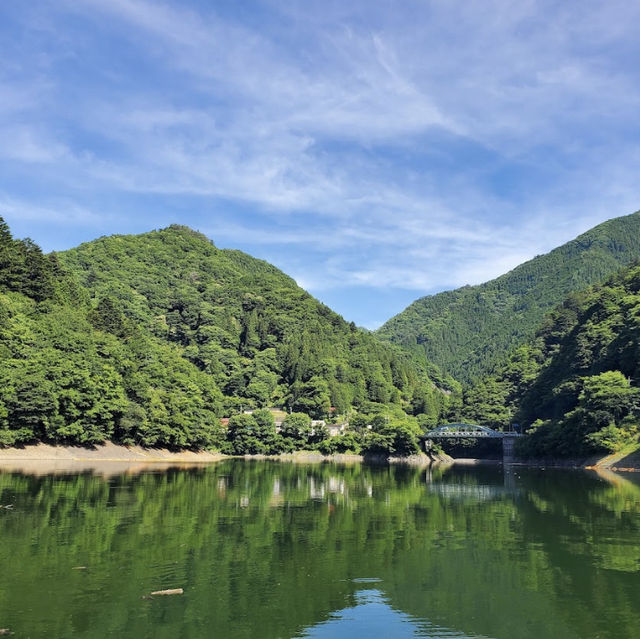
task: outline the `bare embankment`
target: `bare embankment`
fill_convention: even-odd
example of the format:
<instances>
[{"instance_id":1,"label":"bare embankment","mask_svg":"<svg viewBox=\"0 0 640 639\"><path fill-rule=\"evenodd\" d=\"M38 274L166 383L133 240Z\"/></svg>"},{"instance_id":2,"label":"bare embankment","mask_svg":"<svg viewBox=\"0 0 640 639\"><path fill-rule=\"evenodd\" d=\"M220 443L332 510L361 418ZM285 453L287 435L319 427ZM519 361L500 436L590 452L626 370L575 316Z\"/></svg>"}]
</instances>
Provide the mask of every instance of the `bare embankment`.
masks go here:
<instances>
[{"instance_id":1,"label":"bare embankment","mask_svg":"<svg viewBox=\"0 0 640 639\"><path fill-rule=\"evenodd\" d=\"M111 476L123 473L133 473L179 467L183 468L216 462L230 457L221 453L202 451L171 451L164 449L150 449L137 446L128 447L108 442L94 447L64 446L55 446L42 443L15 448L0 448L0 471L12 471L38 475L57 473L92 472L100 475ZM330 462L345 464L368 462L375 463L398 463L425 466L434 463L450 463L452 459L444 455L430 457L424 454L397 458L373 457L349 454L324 455L311 451L298 451L275 456L245 455L244 459L265 459L296 463L317 463Z\"/></svg>"},{"instance_id":2,"label":"bare embankment","mask_svg":"<svg viewBox=\"0 0 640 639\"><path fill-rule=\"evenodd\" d=\"M346 464L363 462L379 464L379 463L404 464L416 466L426 466L437 463L444 463L449 464L453 462L452 458L445 454L435 455L418 454L402 457L388 457L380 455L340 454L324 455L318 452L312 451L297 451L292 453L285 453L275 456L267 456L247 455L246 458L254 458L273 459L298 463L310 463L333 462Z\"/></svg>"},{"instance_id":3,"label":"bare embankment","mask_svg":"<svg viewBox=\"0 0 640 639\"><path fill-rule=\"evenodd\" d=\"M0 448L0 471L13 471L39 475L55 473L86 472L110 476L121 473L137 473L152 469L157 470L179 467L183 468L216 462L230 457L221 453L205 451L170 451L166 449L153 449L136 446L127 447L108 442L94 447L64 446L55 446L43 443L14 448ZM247 455L245 459L267 459L298 463L312 463L333 462L341 464L360 463L395 463L425 466L432 464L450 464L469 465L502 463L497 460L467 459L455 459L443 454L430 456L423 454L406 457L376 457L348 454L323 455L312 451L299 451L275 456ZM577 459L548 459L514 460L517 466L586 468L619 471L640 471L640 445L634 445L618 453L606 456Z\"/></svg>"},{"instance_id":4,"label":"bare embankment","mask_svg":"<svg viewBox=\"0 0 640 639\"><path fill-rule=\"evenodd\" d=\"M93 447L63 446L55 446L41 443L17 448L0 448L0 470L23 472L40 475L58 473L91 471L97 474L110 475L126 472L135 473L151 469L162 469L172 467L182 467L215 462L225 458L223 454L204 451L181 451L175 452L164 449L149 449L138 446L127 447L108 442Z\"/></svg>"},{"instance_id":5,"label":"bare embankment","mask_svg":"<svg viewBox=\"0 0 640 639\"><path fill-rule=\"evenodd\" d=\"M598 460L592 467L599 469L626 471L640 471L640 444L634 444L619 452L604 457Z\"/></svg>"}]
</instances>

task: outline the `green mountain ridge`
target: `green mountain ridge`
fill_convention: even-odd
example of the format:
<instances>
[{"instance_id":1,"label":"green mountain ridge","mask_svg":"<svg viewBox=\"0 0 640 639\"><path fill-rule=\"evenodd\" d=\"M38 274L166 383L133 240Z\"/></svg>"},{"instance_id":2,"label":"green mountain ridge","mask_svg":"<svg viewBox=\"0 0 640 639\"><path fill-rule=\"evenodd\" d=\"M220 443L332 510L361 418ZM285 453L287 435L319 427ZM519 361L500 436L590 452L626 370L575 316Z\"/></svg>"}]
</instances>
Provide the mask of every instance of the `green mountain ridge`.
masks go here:
<instances>
[{"instance_id":1,"label":"green mountain ridge","mask_svg":"<svg viewBox=\"0 0 640 639\"><path fill-rule=\"evenodd\" d=\"M569 242L544 255L538 256L495 279L477 286L468 286L419 299L383 325L376 333L381 339L400 345L431 362L462 382L468 382L489 372L505 357L509 350L533 335L545 313L561 302L569 294L601 281L623 266L640 257L640 212L604 222Z\"/></svg>"},{"instance_id":2,"label":"green mountain ridge","mask_svg":"<svg viewBox=\"0 0 640 639\"><path fill-rule=\"evenodd\" d=\"M362 414L386 414L381 424L422 412L431 422L439 419L451 397L437 387L456 388L455 382L416 365L407 354L349 323L296 285L295 281L271 265L238 251L218 249L207 237L182 225L143 234L103 237L65 252L46 256L30 241L13 239L6 225L0 218L0 445L36 440L89 444L107 440L177 447L224 447L227 434L218 418L273 405L319 418L356 409ZM245 434L252 430L276 443L272 416L262 413L261 424L246 415L232 423ZM306 427L305 422L292 420L287 432ZM311 443L301 436L291 447ZM415 420L409 424L414 438L417 427Z\"/></svg>"},{"instance_id":3,"label":"green mountain ridge","mask_svg":"<svg viewBox=\"0 0 640 639\"><path fill-rule=\"evenodd\" d=\"M463 413L466 418L501 428L513 421L519 423L529 435L520 442L520 454L537 457L580 456L606 451L613 452L637 444L640 428L640 270L638 262L622 269L603 283L569 296L562 304L546 315L534 337L512 351L496 373L486 377L465 391Z\"/></svg>"}]
</instances>

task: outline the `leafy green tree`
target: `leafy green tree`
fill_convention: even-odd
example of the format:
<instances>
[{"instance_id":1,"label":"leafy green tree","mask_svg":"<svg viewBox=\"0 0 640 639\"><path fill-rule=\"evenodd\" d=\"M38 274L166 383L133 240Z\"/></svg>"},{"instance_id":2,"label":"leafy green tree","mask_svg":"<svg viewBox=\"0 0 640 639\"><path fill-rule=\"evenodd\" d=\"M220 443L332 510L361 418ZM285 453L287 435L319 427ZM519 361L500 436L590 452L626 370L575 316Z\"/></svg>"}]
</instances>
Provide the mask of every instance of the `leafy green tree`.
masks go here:
<instances>
[{"instance_id":1,"label":"leafy green tree","mask_svg":"<svg viewBox=\"0 0 640 639\"><path fill-rule=\"evenodd\" d=\"M295 399L292 398L291 407L293 411L306 413L315 419L321 419L327 416L329 413L331 405L328 383L323 379L315 375L307 382L300 384L297 389Z\"/></svg>"},{"instance_id":2,"label":"leafy green tree","mask_svg":"<svg viewBox=\"0 0 640 639\"><path fill-rule=\"evenodd\" d=\"M350 431L339 435L325 439L317 445L318 450L327 455L336 454L359 454L362 450L362 435Z\"/></svg>"},{"instance_id":3,"label":"leafy green tree","mask_svg":"<svg viewBox=\"0 0 640 639\"><path fill-rule=\"evenodd\" d=\"M507 385L493 378L487 378L469 389L464 393L464 408L462 414L463 418L471 422L502 430L509 426L513 410L508 401Z\"/></svg>"},{"instance_id":4,"label":"leafy green tree","mask_svg":"<svg viewBox=\"0 0 640 639\"><path fill-rule=\"evenodd\" d=\"M349 425L351 429L358 433L362 433L366 430L368 425L370 425L370 416L361 413L357 413L350 418Z\"/></svg>"},{"instance_id":5,"label":"leafy green tree","mask_svg":"<svg viewBox=\"0 0 640 639\"><path fill-rule=\"evenodd\" d=\"M266 409L261 409L253 411L252 415L256 423L256 436L264 445L266 454L275 454L282 452L283 446L282 438L276 432L275 420L272 412Z\"/></svg>"},{"instance_id":6,"label":"leafy green tree","mask_svg":"<svg viewBox=\"0 0 640 639\"><path fill-rule=\"evenodd\" d=\"M55 435L56 417L58 407L53 384L46 379L42 373L24 370L21 375L11 379L11 387L5 390L4 401L7 413L7 418L12 430L20 431L23 435L22 440L37 439L53 440Z\"/></svg>"},{"instance_id":7,"label":"leafy green tree","mask_svg":"<svg viewBox=\"0 0 640 639\"><path fill-rule=\"evenodd\" d=\"M362 447L362 451L364 455L387 456L394 454L395 452L393 435L389 432L380 433L371 431L363 435Z\"/></svg>"},{"instance_id":8,"label":"leafy green tree","mask_svg":"<svg viewBox=\"0 0 640 639\"><path fill-rule=\"evenodd\" d=\"M587 411L600 411L606 414L608 421L617 422L633 408L637 407L640 396L640 389L631 386L630 381L619 371L604 371L598 375L591 376L584 379L582 390L578 398L580 407Z\"/></svg>"},{"instance_id":9,"label":"leafy green tree","mask_svg":"<svg viewBox=\"0 0 640 639\"><path fill-rule=\"evenodd\" d=\"M304 447L308 442L311 435L311 418L307 415L303 413L290 413L282 422L280 433L283 437L290 440L295 443L297 447Z\"/></svg>"},{"instance_id":10,"label":"leafy green tree","mask_svg":"<svg viewBox=\"0 0 640 639\"><path fill-rule=\"evenodd\" d=\"M247 414L242 414L231 417L228 424L227 433L227 439L231 445L231 449L234 454L253 454L266 452L266 446L260 439L258 435L259 427L253 415Z\"/></svg>"},{"instance_id":11,"label":"leafy green tree","mask_svg":"<svg viewBox=\"0 0 640 639\"><path fill-rule=\"evenodd\" d=\"M585 441L589 447L593 447L596 450L601 450L609 452L621 451L624 447L638 441L638 436L639 432L637 420L619 426L613 423L607 425L594 432L590 433L585 436Z\"/></svg>"},{"instance_id":12,"label":"leafy green tree","mask_svg":"<svg viewBox=\"0 0 640 639\"><path fill-rule=\"evenodd\" d=\"M91 322L96 329L108 332L119 337L126 337L130 329L124 315L115 298L110 296L106 296L100 299L95 310L90 312L88 316Z\"/></svg>"},{"instance_id":13,"label":"leafy green tree","mask_svg":"<svg viewBox=\"0 0 640 639\"><path fill-rule=\"evenodd\" d=\"M265 371L258 371L247 385L244 394L246 397L254 400L258 406L263 407L268 406L277 387L278 377L276 373Z\"/></svg>"},{"instance_id":14,"label":"leafy green tree","mask_svg":"<svg viewBox=\"0 0 640 639\"><path fill-rule=\"evenodd\" d=\"M386 432L392 437L392 446L394 454L398 456L406 456L416 454L420 452L417 437L419 433L417 425L402 420L402 422L392 424L388 427Z\"/></svg>"},{"instance_id":15,"label":"leafy green tree","mask_svg":"<svg viewBox=\"0 0 640 639\"><path fill-rule=\"evenodd\" d=\"M326 425L321 423L319 424L312 425L312 431L308 438L308 441L312 448L319 449L320 445L324 442L330 439L330 435L329 430Z\"/></svg>"}]
</instances>

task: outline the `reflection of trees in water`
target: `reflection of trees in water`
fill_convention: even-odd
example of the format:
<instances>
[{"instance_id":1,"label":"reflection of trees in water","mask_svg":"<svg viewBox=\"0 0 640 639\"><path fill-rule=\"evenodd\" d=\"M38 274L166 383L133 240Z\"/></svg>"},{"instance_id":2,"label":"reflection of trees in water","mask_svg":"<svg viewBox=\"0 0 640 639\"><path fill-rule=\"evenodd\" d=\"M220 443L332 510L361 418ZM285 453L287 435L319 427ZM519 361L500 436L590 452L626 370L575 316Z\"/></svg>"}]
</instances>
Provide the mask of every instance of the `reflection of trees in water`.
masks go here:
<instances>
[{"instance_id":1,"label":"reflection of trees in water","mask_svg":"<svg viewBox=\"0 0 640 639\"><path fill-rule=\"evenodd\" d=\"M353 603L355 593L365 587L352 579L377 576L394 607L447 627L513 639L574 631L583 639L612 615L619 615L615 636L624 638L628 625L640 621L637 599L640 573L620 572L638 552L638 513L625 507L634 491L618 499L619 488L590 474L518 470L506 477L498 468L465 468L420 470L402 466L385 467L287 464L275 462L229 461L207 468L104 480L87 475L52 478L0 475L0 503L14 503L13 511L0 518L0 561L12 587L0 585L0 610L16 611L14 626L37 635L37 625L50 628L49 636L70 636L72 627L89 637L121 632L120 636L145 636L150 624L163 618L162 633L192 636L261 637L290 636ZM164 604L139 602L142 593L171 586L185 587L185 598ZM34 598L45 603L27 618L16 618ZM78 564L89 568L81 574L70 569Z\"/></svg>"},{"instance_id":2,"label":"reflection of trees in water","mask_svg":"<svg viewBox=\"0 0 640 639\"><path fill-rule=\"evenodd\" d=\"M522 476L524 498L519 502L519 510L522 521L523 540L528 547L542 547L550 569L547 588L556 593L562 603L570 596L581 605L560 605L557 612L566 618L569 626L580 630L577 636L632 637L636 634L640 611L637 595L640 584L640 520L636 503L630 509L629 490L639 500L640 492L635 485L616 486L593 472L567 471L531 470Z\"/></svg>"}]
</instances>

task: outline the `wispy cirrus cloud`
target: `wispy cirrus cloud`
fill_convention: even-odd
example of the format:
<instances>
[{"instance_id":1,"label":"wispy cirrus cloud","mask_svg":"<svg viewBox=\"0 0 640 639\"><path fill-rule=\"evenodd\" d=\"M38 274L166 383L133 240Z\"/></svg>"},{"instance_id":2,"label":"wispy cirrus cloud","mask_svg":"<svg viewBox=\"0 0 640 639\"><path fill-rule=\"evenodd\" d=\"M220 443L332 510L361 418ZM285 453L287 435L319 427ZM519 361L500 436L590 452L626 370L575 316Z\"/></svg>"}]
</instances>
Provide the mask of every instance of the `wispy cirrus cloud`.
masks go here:
<instances>
[{"instance_id":1,"label":"wispy cirrus cloud","mask_svg":"<svg viewBox=\"0 0 640 639\"><path fill-rule=\"evenodd\" d=\"M95 227L104 223L106 219L113 216L103 211L92 211L68 201L59 201L34 207L29 201L19 200L0 194L0 210L3 216L9 223L18 222L42 223L63 225L86 226Z\"/></svg>"},{"instance_id":2,"label":"wispy cirrus cloud","mask_svg":"<svg viewBox=\"0 0 640 639\"><path fill-rule=\"evenodd\" d=\"M391 287L414 295L487 279L605 219L638 208L640 72L634 62L640 52L636 36L640 8L632 3L475 0L445 2L409 0L399 9L384 2L254 0L249 6L142 0L43 0L1 8L0 36L7 52L0 64L0 170L4 176L0 189L32 215L58 202L80 211L100 211L82 222L102 231L138 230L177 220L204 229L219 244L238 246L278 264L320 294L350 289L331 299L346 314L368 324L368 305L353 306L353 287L374 292Z\"/></svg>"}]
</instances>

